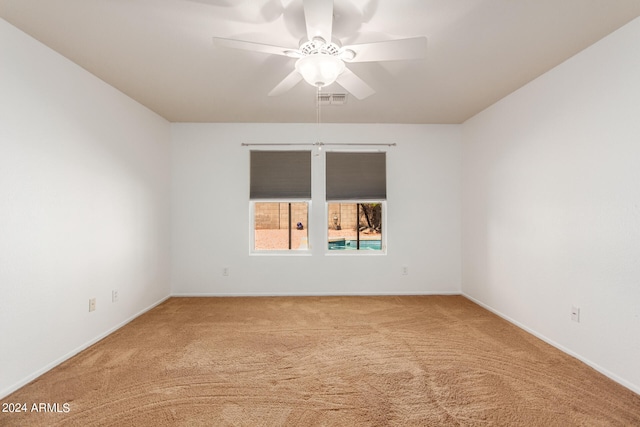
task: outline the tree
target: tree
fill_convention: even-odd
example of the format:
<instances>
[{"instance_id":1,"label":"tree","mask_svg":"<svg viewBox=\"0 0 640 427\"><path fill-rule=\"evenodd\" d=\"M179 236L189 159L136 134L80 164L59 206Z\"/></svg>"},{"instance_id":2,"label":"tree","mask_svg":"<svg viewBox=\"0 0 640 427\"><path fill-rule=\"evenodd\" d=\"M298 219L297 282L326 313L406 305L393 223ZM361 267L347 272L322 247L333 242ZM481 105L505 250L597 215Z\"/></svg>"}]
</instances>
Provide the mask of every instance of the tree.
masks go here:
<instances>
[{"instance_id":1,"label":"tree","mask_svg":"<svg viewBox=\"0 0 640 427\"><path fill-rule=\"evenodd\" d=\"M371 231L380 232L382 227L382 207L380 203L360 203L359 206L359 222L358 226L361 230L369 228Z\"/></svg>"}]
</instances>

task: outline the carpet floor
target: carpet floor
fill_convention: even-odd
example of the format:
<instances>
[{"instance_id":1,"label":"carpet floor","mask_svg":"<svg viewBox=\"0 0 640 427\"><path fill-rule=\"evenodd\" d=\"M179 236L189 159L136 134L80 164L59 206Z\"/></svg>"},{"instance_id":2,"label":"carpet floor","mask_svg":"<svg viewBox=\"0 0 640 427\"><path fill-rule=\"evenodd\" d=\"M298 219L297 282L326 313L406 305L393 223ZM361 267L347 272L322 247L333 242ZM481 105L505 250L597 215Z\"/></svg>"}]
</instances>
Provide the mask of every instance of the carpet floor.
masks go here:
<instances>
[{"instance_id":1,"label":"carpet floor","mask_svg":"<svg viewBox=\"0 0 640 427\"><path fill-rule=\"evenodd\" d=\"M42 402L59 404L55 412L0 413L0 426L436 426L640 426L640 396L618 384L589 367L460 296L405 296L395 297L172 298L22 388L1 401L28 404Z\"/></svg>"}]
</instances>

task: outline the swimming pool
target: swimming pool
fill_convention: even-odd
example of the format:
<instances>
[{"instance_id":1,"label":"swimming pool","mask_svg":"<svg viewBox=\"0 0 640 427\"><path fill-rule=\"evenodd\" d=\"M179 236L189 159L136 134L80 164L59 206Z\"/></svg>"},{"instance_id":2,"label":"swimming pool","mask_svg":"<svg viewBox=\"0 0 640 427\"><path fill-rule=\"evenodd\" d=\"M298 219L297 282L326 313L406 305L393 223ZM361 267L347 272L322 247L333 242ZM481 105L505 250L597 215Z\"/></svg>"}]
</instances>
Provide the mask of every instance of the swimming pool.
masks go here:
<instances>
[{"instance_id":1,"label":"swimming pool","mask_svg":"<svg viewBox=\"0 0 640 427\"><path fill-rule=\"evenodd\" d=\"M352 240L340 239L333 241L329 241L328 246L328 250L357 250L357 240ZM360 240L360 250L381 250L381 240Z\"/></svg>"}]
</instances>

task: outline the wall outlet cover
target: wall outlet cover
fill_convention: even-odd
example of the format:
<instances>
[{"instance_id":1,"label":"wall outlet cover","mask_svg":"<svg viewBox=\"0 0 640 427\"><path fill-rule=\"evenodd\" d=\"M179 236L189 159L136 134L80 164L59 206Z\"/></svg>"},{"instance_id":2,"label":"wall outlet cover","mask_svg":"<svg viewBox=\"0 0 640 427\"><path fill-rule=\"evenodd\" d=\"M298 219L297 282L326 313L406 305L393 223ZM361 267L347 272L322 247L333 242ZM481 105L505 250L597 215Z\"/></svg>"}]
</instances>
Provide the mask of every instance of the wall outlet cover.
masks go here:
<instances>
[{"instance_id":1,"label":"wall outlet cover","mask_svg":"<svg viewBox=\"0 0 640 427\"><path fill-rule=\"evenodd\" d=\"M572 306L571 311L571 320L575 322L580 322L580 308L575 306Z\"/></svg>"}]
</instances>

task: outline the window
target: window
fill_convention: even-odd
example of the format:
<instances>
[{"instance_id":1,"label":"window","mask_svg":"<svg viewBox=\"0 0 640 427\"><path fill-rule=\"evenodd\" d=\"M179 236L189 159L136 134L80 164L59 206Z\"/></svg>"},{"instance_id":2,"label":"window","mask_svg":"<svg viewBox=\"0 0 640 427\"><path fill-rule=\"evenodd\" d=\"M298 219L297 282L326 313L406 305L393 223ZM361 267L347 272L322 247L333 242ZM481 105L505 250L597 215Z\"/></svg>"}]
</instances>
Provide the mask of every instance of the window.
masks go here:
<instances>
[{"instance_id":1,"label":"window","mask_svg":"<svg viewBox=\"0 0 640 427\"><path fill-rule=\"evenodd\" d=\"M287 251L308 250L308 223L311 194L311 151L250 151L250 199L252 222L252 252Z\"/></svg>"},{"instance_id":2,"label":"window","mask_svg":"<svg viewBox=\"0 0 640 427\"><path fill-rule=\"evenodd\" d=\"M386 206L386 152L326 152L326 191L328 222L327 227L327 250L332 251L366 251L376 253L384 253L386 249L383 232Z\"/></svg>"}]
</instances>

